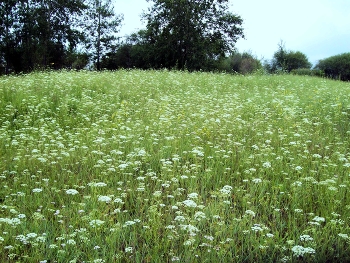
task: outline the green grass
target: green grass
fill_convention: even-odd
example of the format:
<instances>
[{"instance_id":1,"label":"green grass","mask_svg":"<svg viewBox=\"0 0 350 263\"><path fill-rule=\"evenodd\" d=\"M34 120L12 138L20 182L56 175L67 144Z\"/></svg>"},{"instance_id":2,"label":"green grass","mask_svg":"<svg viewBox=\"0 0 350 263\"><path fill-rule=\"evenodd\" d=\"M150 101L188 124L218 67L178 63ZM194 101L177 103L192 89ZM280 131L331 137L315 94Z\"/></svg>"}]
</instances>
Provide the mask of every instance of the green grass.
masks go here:
<instances>
[{"instance_id":1,"label":"green grass","mask_svg":"<svg viewBox=\"0 0 350 263\"><path fill-rule=\"evenodd\" d=\"M0 252L0 262L266 262L350 262L350 182L350 84L318 78L294 76L235 76L220 74L133 70L112 72L50 72L0 78Z\"/></svg>"}]
</instances>

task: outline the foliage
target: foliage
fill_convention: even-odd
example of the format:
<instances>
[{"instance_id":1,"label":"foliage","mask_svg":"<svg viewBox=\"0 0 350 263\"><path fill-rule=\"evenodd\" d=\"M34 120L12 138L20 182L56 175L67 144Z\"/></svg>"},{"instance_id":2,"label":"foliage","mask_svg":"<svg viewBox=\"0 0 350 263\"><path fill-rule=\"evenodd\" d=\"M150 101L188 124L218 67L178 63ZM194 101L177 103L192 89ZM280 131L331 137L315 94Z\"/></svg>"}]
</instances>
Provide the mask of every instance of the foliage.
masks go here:
<instances>
[{"instance_id":1,"label":"foliage","mask_svg":"<svg viewBox=\"0 0 350 263\"><path fill-rule=\"evenodd\" d=\"M249 74L254 72L260 69L262 69L262 65L260 61L254 56L251 53L247 52L240 53L238 52L234 52L228 57L222 60L218 70L222 70L231 73Z\"/></svg>"},{"instance_id":2,"label":"foliage","mask_svg":"<svg viewBox=\"0 0 350 263\"><path fill-rule=\"evenodd\" d=\"M296 75L313 76L323 77L325 76L324 71L317 69L301 68L297 69L295 69L291 70L291 74Z\"/></svg>"},{"instance_id":3,"label":"foliage","mask_svg":"<svg viewBox=\"0 0 350 263\"><path fill-rule=\"evenodd\" d=\"M48 67L56 69L64 67L65 54L74 48L78 42L81 35L74 27L76 20L84 6L82 0L67 1L69 0L57 1L36 0L32 1L3 1L1 4L1 16L5 17L0 22L0 35L1 41L0 48L2 57L5 62L6 73L12 71L17 72L26 71L30 71L37 68L46 68Z\"/></svg>"},{"instance_id":4,"label":"foliage","mask_svg":"<svg viewBox=\"0 0 350 263\"><path fill-rule=\"evenodd\" d=\"M87 30L86 41L87 46L86 47L93 55L95 63L96 69L100 71L101 67L100 62L102 57L106 54L108 50L112 50L116 45L116 41L117 39L116 34L119 30L120 25L123 19L123 15L119 15L115 14L112 1L110 0L88 0L87 3L88 8L86 14L86 19L84 19L84 27Z\"/></svg>"},{"instance_id":5,"label":"foliage","mask_svg":"<svg viewBox=\"0 0 350 263\"><path fill-rule=\"evenodd\" d=\"M278 49L274 54L273 58L271 62L265 62L265 68L268 72L273 73L286 71L284 72L291 72L292 70L304 68L310 69L312 65L308 60L307 56L301 52L299 51L287 51L285 47L283 42L282 42L278 44Z\"/></svg>"},{"instance_id":6,"label":"foliage","mask_svg":"<svg viewBox=\"0 0 350 263\"><path fill-rule=\"evenodd\" d=\"M325 79L285 75L281 76L246 76L195 72L122 70L113 72L89 72L81 71L34 73L0 78L0 258L0 262L270 262L350 262L350 197L349 193L350 181L350 83L332 81Z\"/></svg>"},{"instance_id":7,"label":"foliage","mask_svg":"<svg viewBox=\"0 0 350 263\"><path fill-rule=\"evenodd\" d=\"M307 56L303 53L299 51L290 51L286 54L285 59L285 63L286 69L289 73L290 72L294 69L306 68L310 69L312 65L308 60Z\"/></svg>"},{"instance_id":8,"label":"foliage","mask_svg":"<svg viewBox=\"0 0 350 263\"><path fill-rule=\"evenodd\" d=\"M337 79L345 81L349 81L350 79L350 53L343 53L345 54L335 55L337 56L332 56L328 58L320 60L316 66L314 67L317 69L323 70L326 76L330 78Z\"/></svg>"},{"instance_id":9,"label":"foliage","mask_svg":"<svg viewBox=\"0 0 350 263\"><path fill-rule=\"evenodd\" d=\"M152 68L156 64L155 59L152 54L152 46L147 38L147 34L146 30L141 30L136 33L131 34L119 47L115 52L111 52L105 55L102 59L102 64L103 68L111 70L122 68L132 68L147 69Z\"/></svg>"},{"instance_id":10,"label":"foliage","mask_svg":"<svg viewBox=\"0 0 350 263\"><path fill-rule=\"evenodd\" d=\"M228 0L206 0L202 1L194 0L181 0L177 1L169 0L153 0L153 5L148 12L143 15L144 19L147 23L147 28L145 38L150 45L148 51L153 59L152 63L152 67L157 68L173 68L193 70L206 69L210 68L219 58L224 57L226 52L230 52L239 38L243 36L243 30L241 26L243 21L240 16L235 15L228 11Z\"/></svg>"},{"instance_id":11,"label":"foliage","mask_svg":"<svg viewBox=\"0 0 350 263\"><path fill-rule=\"evenodd\" d=\"M76 50L82 50L81 45L82 44L93 53L97 61L97 68L99 68L100 57L106 52L106 49L110 49L122 17L114 14L110 1L90 0L73 0L51 1L46 0L18 1L9 0L0 2L0 70L7 74L11 72L28 72L37 69L44 69L49 68L53 69L70 68L74 67L81 68L86 61L87 54L82 54ZM81 54L76 57L76 62L71 61L77 53Z\"/></svg>"}]
</instances>

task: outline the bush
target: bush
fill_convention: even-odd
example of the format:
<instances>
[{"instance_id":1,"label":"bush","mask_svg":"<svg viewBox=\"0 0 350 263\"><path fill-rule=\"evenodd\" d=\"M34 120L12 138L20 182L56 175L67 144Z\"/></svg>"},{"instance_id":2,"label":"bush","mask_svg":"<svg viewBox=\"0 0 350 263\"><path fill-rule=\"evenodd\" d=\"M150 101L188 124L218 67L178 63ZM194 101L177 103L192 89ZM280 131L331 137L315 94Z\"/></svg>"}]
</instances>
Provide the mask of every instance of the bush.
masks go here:
<instances>
[{"instance_id":1,"label":"bush","mask_svg":"<svg viewBox=\"0 0 350 263\"><path fill-rule=\"evenodd\" d=\"M315 68L324 71L326 77L345 81L349 81L350 79L350 53L344 53L339 55L338 55L327 58L319 61Z\"/></svg>"},{"instance_id":2,"label":"bush","mask_svg":"<svg viewBox=\"0 0 350 263\"><path fill-rule=\"evenodd\" d=\"M251 54L247 52L241 53L237 52L232 54L228 57L224 59L218 67L218 69L230 73L250 74L260 69L262 69L262 65L260 61L255 57Z\"/></svg>"},{"instance_id":3,"label":"bush","mask_svg":"<svg viewBox=\"0 0 350 263\"><path fill-rule=\"evenodd\" d=\"M317 69L301 68L299 69L295 69L291 70L290 74L296 75L313 76L324 77L324 72L321 70Z\"/></svg>"},{"instance_id":4,"label":"bush","mask_svg":"<svg viewBox=\"0 0 350 263\"><path fill-rule=\"evenodd\" d=\"M265 61L264 63L264 67L267 72L272 73L276 73L278 74L286 72L290 73L292 71L298 69L310 69L312 65L305 54L299 51L289 51L284 47L284 43L282 41L279 45L278 49L274 54L273 59L270 61Z\"/></svg>"}]
</instances>

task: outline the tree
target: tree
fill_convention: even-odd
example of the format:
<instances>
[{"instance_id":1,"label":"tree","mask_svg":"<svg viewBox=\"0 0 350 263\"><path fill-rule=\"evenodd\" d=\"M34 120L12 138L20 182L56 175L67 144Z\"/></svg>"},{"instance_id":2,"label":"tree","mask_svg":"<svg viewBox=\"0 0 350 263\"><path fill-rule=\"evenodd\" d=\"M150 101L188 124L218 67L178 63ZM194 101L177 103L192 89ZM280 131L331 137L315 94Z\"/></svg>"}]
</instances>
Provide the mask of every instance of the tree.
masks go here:
<instances>
[{"instance_id":1,"label":"tree","mask_svg":"<svg viewBox=\"0 0 350 263\"><path fill-rule=\"evenodd\" d=\"M292 70L304 68L306 69L310 69L312 65L308 60L307 56L301 52L299 51L287 51L283 42L282 40L278 45L278 49L274 54L273 58L269 65L265 65L265 68L272 73L273 72L280 71L284 71L291 72Z\"/></svg>"},{"instance_id":2,"label":"tree","mask_svg":"<svg viewBox=\"0 0 350 263\"><path fill-rule=\"evenodd\" d=\"M279 41L281 42L278 45L278 49L274 54L271 65L271 69L273 72L277 71L281 71L286 70L286 56L287 52L285 48L285 45L283 41Z\"/></svg>"},{"instance_id":3,"label":"tree","mask_svg":"<svg viewBox=\"0 0 350 263\"><path fill-rule=\"evenodd\" d=\"M8 74L11 66L11 52L15 44L15 40L12 34L11 35L11 30L16 22L18 18L16 12L16 5L17 1L13 0L9 0L0 2L0 64L0 71L3 66L4 70L4 74Z\"/></svg>"},{"instance_id":4,"label":"tree","mask_svg":"<svg viewBox=\"0 0 350 263\"><path fill-rule=\"evenodd\" d=\"M257 70L262 68L262 66L260 60L258 59L253 55L249 52L245 52L241 53L237 52L233 52L232 54L223 60L219 67L219 70L223 70L227 72L231 72L243 74L248 74L252 73Z\"/></svg>"},{"instance_id":5,"label":"tree","mask_svg":"<svg viewBox=\"0 0 350 263\"><path fill-rule=\"evenodd\" d=\"M96 66L97 70L101 70L101 59L103 55L115 45L115 40L117 39L115 34L119 31L119 27L123 19L123 15L118 15L114 13L114 9L111 0L87 0L88 7L85 22L84 20L85 27L87 30L87 46L91 51L93 55L96 62Z\"/></svg>"},{"instance_id":6,"label":"tree","mask_svg":"<svg viewBox=\"0 0 350 263\"><path fill-rule=\"evenodd\" d=\"M326 77L337 79L345 81L349 81L350 79L350 53L345 53L338 55L329 57L325 59L319 61L315 67L317 69L324 71Z\"/></svg>"},{"instance_id":7,"label":"tree","mask_svg":"<svg viewBox=\"0 0 350 263\"><path fill-rule=\"evenodd\" d=\"M312 65L308 60L307 56L303 53L299 51L290 51L286 54L285 59L285 66L287 71L290 72L295 69L299 69L303 68L306 69L310 69Z\"/></svg>"},{"instance_id":8,"label":"tree","mask_svg":"<svg viewBox=\"0 0 350 263\"><path fill-rule=\"evenodd\" d=\"M234 14L228 11L228 0L147 0L153 2L153 6L149 8L148 13L143 13L143 18L147 23L147 39L152 48L149 51L154 59L154 67L159 68L163 67L170 68L176 67L180 69L187 69L192 70L207 69L216 61L225 56L225 53L232 51L237 40L243 36L243 30L241 26L243 21L240 16Z\"/></svg>"},{"instance_id":9,"label":"tree","mask_svg":"<svg viewBox=\"0 0 350 263\"><path fill-rule=\"evenodd\" d=\"M6 66L6 74L11 70L15 72L28 71L38 68L45 68L49 67L60 68L65 67L64 63L67 49L73 49L79 40L79 32L74 29L75 20L84 8L82 0L62 0L58 1L40 0L24 0L16 1L8 0L0 3L0 38L1 42L0 47L1 56Z\"/></svg>"}]
</instances>

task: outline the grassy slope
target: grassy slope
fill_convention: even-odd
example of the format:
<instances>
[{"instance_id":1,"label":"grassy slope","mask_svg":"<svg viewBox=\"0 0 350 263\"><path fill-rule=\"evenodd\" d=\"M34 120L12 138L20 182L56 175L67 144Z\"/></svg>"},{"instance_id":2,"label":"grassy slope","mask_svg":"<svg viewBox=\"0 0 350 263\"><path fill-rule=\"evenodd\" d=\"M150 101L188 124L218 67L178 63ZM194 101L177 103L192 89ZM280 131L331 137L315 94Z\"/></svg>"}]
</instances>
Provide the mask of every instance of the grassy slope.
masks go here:
<instances>
[{"instance_id":1,"label":"grassy slope","mask_svg":"<svg viewBox=\"0 0 350 263\"><path fill-rule=\"evenodd\" d=\"M170 261L191 262L270 262L274 261L339 262L349 261L350 211L349 195L350 155L349 150L350 84L316 78L289 76L235 76L215 74L136 70L98 73L88 72L35 73L18 77L0 78L0 182L0 251L0 261L37 262L47 260L65 262L75 259L79 262L164 262Z\"/></svg>"}]
</instances>

